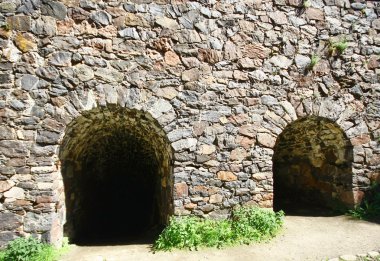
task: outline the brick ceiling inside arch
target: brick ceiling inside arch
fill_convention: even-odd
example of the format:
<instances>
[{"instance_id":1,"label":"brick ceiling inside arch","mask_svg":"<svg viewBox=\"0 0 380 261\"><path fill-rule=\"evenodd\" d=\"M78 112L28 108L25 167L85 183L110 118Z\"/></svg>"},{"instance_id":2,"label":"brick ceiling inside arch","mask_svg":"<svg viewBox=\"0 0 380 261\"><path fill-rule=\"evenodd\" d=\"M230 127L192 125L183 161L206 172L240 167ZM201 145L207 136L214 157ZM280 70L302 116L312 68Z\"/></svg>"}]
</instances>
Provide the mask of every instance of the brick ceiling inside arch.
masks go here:
<instances>
[{"instance_id":1,"label":"brick ceiling inside arch","mask_svg":"<svg viewBox=\"0 0 380 261\"><path fill-rule=\"evenodd\" d=\"M159 161L162 157L163 153L167 154L167 157L172 157L171 149L166 138L165 132L161 129L156 120L151 117L149 113L145 113L140 111L116 107L104 109L100 108L83 113L83 115L77 118L68 125L60 150L60 160L76 160L95 152L91 149L99 150L93 145L106 145L103 143L125 143L131 140L127 137L133 137L133 139L141 143L143 148L144 154L149 155L153 155Z\"/></svg>"}]
</instances>

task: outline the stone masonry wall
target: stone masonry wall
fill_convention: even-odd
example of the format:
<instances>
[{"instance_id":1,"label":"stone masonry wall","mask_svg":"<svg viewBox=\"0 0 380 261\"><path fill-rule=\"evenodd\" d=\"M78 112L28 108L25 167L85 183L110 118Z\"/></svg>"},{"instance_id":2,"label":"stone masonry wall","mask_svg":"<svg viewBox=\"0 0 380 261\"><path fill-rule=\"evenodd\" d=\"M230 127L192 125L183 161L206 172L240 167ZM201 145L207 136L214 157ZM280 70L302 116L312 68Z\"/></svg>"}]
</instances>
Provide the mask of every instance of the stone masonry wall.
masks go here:
<instances>
[{"instance_id":1,"label":"stone masonry wall","mask_svg":"<svg viewBox=\"0 0 380 261\"><path fill-rule=\"evenodd\" d=\"M365 190L379 172L380 160L379 138L380 134L380 59L380 9L378 1L320 0L303 1L299 0L201 0L197 1L169 0L92 1L88 0L2 0L0 7L0 246L19 235L36 234L51 242L59 238L63 223L57 210L65 204L59 196L62 185L58 153L67 125L84 111L109 104L140 110L150 113L162 127L170 142L174 152L173 174L174 182L174 215L194 214L209 217L225 217L233 206L240 204L252 204L272 208L273 189L272 168L273 149L277 137L290 122L309 115L324 117L338 124L353 145L353 191ZM310 65L312 55L321 59L315 66ZM344 50L345 40L348 47Z\"/></svg>"}]
</instances>

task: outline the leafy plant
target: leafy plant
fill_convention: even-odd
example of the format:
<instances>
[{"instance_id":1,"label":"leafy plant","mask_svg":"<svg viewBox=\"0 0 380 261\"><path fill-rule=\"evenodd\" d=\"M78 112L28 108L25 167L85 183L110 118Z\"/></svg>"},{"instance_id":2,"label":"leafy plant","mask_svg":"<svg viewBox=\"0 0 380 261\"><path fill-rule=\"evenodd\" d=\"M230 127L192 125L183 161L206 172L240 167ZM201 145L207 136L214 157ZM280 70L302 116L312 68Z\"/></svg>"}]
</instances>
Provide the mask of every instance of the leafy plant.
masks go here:
<instances>
[{"instance_id":1,"label":"leafy plant","mask_svg":"<svg viewBox=\"0 0 380 261\"><path fill-rule=\"evenodd\" d=\"M329 44L329 51L331 56L338 55L344 54L342 53L348 48L348 44L347 39L344 38L344 39L337 42L330 41Z\"/></svg>"},{"instance_id":2,"label":"leafy plant","mask_svg":"<svg viewBox=\"0 0 380 261\"><path fill-rule=\"evenodd\" d=\"M380 220L380 184L376 183L375 182L368 194L368 197L364 200L362 204L354 209L348 211L348 215L352 216L353 217L359 219L367 220L378 219Z\"/></svg>"},{"instance_id":3,"label":"leafy plant","mask_svg":"<svg viewBox=\"0 0 380 261\"><path fill-rule=\"evenodd\" d=\"M226 220L218 220L202 219L198 217L190 217L176 218L172 217L168 225L160 235L154 245L154 250L170 250L174 248L184 249L182 248L196 249L201 246L212 247L221 247L229 245L245 243L250 243L254 241L259 241L273 237L282 226L284 213L280 212L276 213L270 210L266 210L257 208L242 207L233 211L231 218Z\"/></svg>"},{"instance_id":4,"label":"leafy plant","mask_svg":"<svg viewBox=\"0 0 380 261\"><path fill-rule=\"evenodd\" d=\"M308 67L309 67L309 70L312 70L317 63L319 62L320 58L318 55L314 54L311 56L311 60L310 63Z\"/></svg>"},{"instance_id":5,"label":"leafy plant","mask_svg":"<svg viewBox=\"0 0 380 261\"><path fill-rule=\"evenodd\" d=\"M68 249L68 245L66 244L60 249L55 248L51 245L42 243L38 239L31 237L25 238L19 238L14 240L10 242L4 251L0 252L0 261L51 261L55 260L61 254Z\"/></svg>"},{"instance_id":6,"label":"leafy plant","mask_svg":"<svg viewBox=\"0 0 380 261\"><path fill-rule=\"evenodd\" d=\"M304 0L303 3L303 7L305 8L309 8L311 5L311 1L309 0Z\"/></svg>"},{"instance_id":7,"label":"leafy plant","mask_svg":"<svg viewBox=\"0 0 380 261\"><path fill-rule=\"evenodd\" d=\"M10 29L11 29L9 24L5 23L6 24L2 24L1 27L2 28L6 31L10 31Z\"/></svg>"},{"instance_id":8,"label":"leafy plant","mask_svg":"<svg viewBox=\"0 0 380 261\"><path fill-rule=\"evenodd\" d=\"M235 234L236 239L243 243L248 243L252 241L259 241L267 239L273 237L276 233L282 226L284 213L281 211L276 213L272 211L263 209L255 208L238 208L233 212L232 217L232 227Z\"/></svg>"}]
</instances>

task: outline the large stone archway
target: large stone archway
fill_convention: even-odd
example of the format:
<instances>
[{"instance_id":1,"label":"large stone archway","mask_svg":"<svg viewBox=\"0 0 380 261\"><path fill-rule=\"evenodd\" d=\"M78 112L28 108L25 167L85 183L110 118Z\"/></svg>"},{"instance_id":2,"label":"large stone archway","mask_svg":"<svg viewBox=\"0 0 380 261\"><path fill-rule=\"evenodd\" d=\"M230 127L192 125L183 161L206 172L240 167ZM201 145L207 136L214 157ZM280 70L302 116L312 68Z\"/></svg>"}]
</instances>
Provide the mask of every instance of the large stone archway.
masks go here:
<instances>
[{"instance_id":1,"label":"large stone archway","mask_svg":"<svg viewBox=\"0 0 380 261\"><path fill-rule=\"evenodd\" d=\"M303 208L311 209L316 208L337 208L345 206L351 207L354 205L352 164L353 160L353 147L343 131L337 124L326 118L315 116L309 116L297 120L287 126L279 136L274 149L273 163L274 187L274 209L285 209L289 211L296 211Z\"/></svg>"},{"instance_id":2,"label":"large stone archway","mask_svg":"<svg viewBox=\"0 0 380 261\"><path fill-rule=\"evenodd\" d=\"M60 156L66 201L66 216L65 233L73 241L79 243L105 243L135 239L145 232L154 230L165 224L173 212L172 185L172 150L162 129L149 113L114 106L116 107L98 108L85 112L70 123L67 128L60 150Z\"/></svg>"}]
</instances>

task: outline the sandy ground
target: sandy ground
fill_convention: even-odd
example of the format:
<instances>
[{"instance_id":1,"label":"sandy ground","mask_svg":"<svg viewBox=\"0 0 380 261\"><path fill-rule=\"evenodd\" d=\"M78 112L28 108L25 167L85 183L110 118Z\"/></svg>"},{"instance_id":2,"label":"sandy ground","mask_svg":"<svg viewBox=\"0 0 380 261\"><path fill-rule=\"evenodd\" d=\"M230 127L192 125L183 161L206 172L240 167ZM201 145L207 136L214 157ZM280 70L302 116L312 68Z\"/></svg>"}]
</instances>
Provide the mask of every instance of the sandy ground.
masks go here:
<instances>
[{"instance_id":1,"label":"sandy ground","mask_svg":"<svg viewBox=\"0 0 380 261\"><path fill-rule=\"evenodd\" d=\"M344 216L328 217L311 217L287 216L285 219L284 229L282 233L268 243L263 243L225 248L220 250L216 249L204 249L197 251L179 251L152 253L149 245L94 246L88 247L72 246L71 251L61 258L61 261L94 261L157 260L163 261L174 260L182 261L205 260L235 260L239 261L248 260L303 260L325 260L345 254L355 254L364 253L374 250L380 250L380 224L362 221L352 220Z\"/></svg>"}]
</instances>

